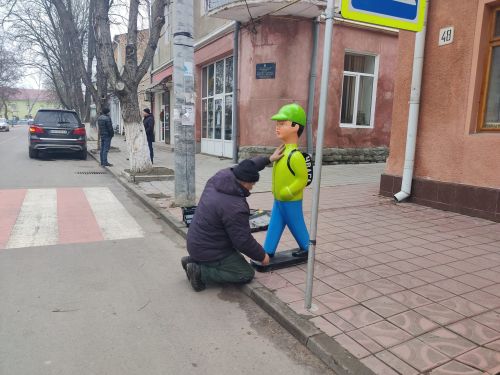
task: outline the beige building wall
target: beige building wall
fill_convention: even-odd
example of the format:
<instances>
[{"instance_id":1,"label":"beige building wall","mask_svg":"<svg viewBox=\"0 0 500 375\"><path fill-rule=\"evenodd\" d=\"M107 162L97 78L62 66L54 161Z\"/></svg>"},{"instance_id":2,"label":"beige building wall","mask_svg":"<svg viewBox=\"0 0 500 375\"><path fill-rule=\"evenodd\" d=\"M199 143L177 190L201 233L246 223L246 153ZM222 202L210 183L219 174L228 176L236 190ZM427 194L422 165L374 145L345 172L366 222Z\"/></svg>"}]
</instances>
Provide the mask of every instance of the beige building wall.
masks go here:
<instances>
[{"instance_id":1,"label":"beige building wall","mask_svg":"<svg viewBox=\"0 0 500 375\"><path fill-rule=\"evenodd\" d=\"M172 43L175 12L174 13L175 0L166 8L165 15L166 22L163 29L153 61L152 71L156 71L162 67L173 59L173 49ZM204 1L200 0L194 0L194 35L195 43L216 30L232 22L229 20L213 18L205 16Z\"/></svg>"},{"instance_id":2,"label":"beige building wall","mask_svg":"<svg viewBox=\"0 0 500 375\"><path fill-rule=\"evenodd\" d=\"M225 26L229 24L234 21L224 19L220 19L212 17L208 17L205 15L204 4L204 0L195 0L194 13L194 33L195 41L198 41L204 37L210 34L216 30Z\"/></svg>"},{"instance_id":3,"label":"beige building wall","mask_svg":"<svg viewBox=\"0 0 500 375\"><path fill-rule=\"evenodd\" d=\"M173 14L173 0L170 6L165 7L165 24L163 27L161 34L153 60L152 71L154 71L161 67L168 62L172 60L173 56L172 47L172 34L174 17Z\"/></svg>"}]
</instances>

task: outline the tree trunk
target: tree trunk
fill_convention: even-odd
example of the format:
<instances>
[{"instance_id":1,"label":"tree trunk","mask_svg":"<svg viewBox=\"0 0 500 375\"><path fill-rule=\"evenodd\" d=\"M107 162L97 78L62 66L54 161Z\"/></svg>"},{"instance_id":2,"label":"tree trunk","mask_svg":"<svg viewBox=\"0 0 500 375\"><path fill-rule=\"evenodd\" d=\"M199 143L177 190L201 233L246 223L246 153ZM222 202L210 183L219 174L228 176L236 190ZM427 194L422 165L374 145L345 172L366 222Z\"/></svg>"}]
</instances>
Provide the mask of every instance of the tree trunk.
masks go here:
<instances>
[{"instance_id":1,"label":"tree trunk","mask_svg":"<svg viewBox=\"0 0 500 375\"><path fill-rule=\"evenodd\" d=\"M130 165L130 169L133 173L144 172L149 172L152 168L152 163L151 163L145 130L141 120L137 91L137 87L121 97L122 115L124 123L125 133Z\"/></svg>"},{"instance_id":2,"label":"tree trunk","mask_svg":"<svg viewBox=\"0 0 500 375\"><path fill-rule=\"evenodd\" d=\"M3 103L4 111L4 115L5 119L8 119L8 106L6 101L4 99Z\"/></svg>"}]
</instances>

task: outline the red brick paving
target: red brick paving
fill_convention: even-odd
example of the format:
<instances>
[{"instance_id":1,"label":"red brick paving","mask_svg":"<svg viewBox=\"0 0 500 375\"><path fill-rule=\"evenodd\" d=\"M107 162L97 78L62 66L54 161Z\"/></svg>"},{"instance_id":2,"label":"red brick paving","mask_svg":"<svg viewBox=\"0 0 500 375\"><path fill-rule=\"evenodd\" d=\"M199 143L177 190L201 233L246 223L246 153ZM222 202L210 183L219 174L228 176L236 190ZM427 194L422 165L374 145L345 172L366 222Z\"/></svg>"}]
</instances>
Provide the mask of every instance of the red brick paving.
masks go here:
<instances>
[{"instance_id":1,"label":"red brick paving","mask_svg":"<svg viewBox=\"0 0 500 375\"><path fill-rule=\"evenodd\" d=\"M378 196L376 184L322 187L321 195L313 294L314 311L306 311L303 305L306 270L304 265L268 274L257 274L256 280L273 291L295 311L309 317L315 325L337 341L377 374L385 375L398 374L472 374L496 375L500 368L500 224L484 220L407 203L397 205L391 200ZM271 209L272 199L270 193L260 193L250 196L250 205L254 208ZM294 248L295 244L289 232L285 230L280 249ZM304 198L304 210L308 220L310 213L310 190ZM265 233L256 233L256 238L263 242Z\"/></svg>"}]
</instances>

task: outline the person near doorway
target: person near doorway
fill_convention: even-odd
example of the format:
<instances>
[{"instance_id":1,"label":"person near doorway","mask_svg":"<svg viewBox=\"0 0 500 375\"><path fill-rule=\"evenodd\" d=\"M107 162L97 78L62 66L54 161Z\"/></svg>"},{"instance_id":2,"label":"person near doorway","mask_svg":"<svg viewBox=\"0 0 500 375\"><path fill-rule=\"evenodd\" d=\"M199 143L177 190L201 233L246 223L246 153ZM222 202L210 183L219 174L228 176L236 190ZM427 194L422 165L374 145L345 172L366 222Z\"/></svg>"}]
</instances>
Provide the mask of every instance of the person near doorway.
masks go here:
<instances>
[{"instance_id":1,"label":"person near doorway","mask_svg":"<svg viewBox=\"0 0 500 375\"><path fill-rule=\"evenodd\" d=\"M298 151L298 140L306 126L306 113L300 105L293 103L284 106L270 119L276 121L276 135L284 144L284 157L274 163L273 169L272 190L274 197L274 202L267 234L264 244L264 249L269 256L273 257L285 227L288 227L299 246L298 250L291 254L296 257L307 257L309 244L309 234L304 220L302 204L304 190L308 180L308 171L305 159L302 153Z\"/></svg>"},{"instance_id":2,"label":"person near doorway","mask_svg":"<svg viewBox=\"0 0 500 375\"><path fill-rule=\"evenodd\" d=\"M246 199L255 184L259 179L259 172L268 164L282 157L283 148L279 148L269 157L259 157L244 160L234 167L221 170L208 180L199 202L187 234L187 249L189 256L181 258L181 264L184 269L193 289L197 291L205 290L207 283L248 283L254 278L254 270L245 259L241 253L246 255L253 260L265 265L269 265L269 257L261 246L252 236L249 222L250 210Z\"/></svg>"},{"instance_id":3,"label":"person near doorway","mask_svg":"<svg viewBox=\"0 0 500 375\"><path fill-rule=\"evenodd\" d=\"M150 155L151 162L153 163L154 154L153 147L153 142L155 141L154 124L154 117L151 113L150 109L146 107L143 111L143 124L145 129Z\"/></svg>"},{"instance_id":4,"label":"person near doorway","mask_svg":"<svg viewBox=\"0 0 500 375\"><path fill-rule=\"evenodd\" d=\"M114 135L114 132L111 119L109 115L110 110L106 107L103 107L100 115L97 120L98 130L100 138L100 162L101 166L113 166L108 161L108 153L110 149L111 145L111 141Z\"/></svg>"}]
</instances>

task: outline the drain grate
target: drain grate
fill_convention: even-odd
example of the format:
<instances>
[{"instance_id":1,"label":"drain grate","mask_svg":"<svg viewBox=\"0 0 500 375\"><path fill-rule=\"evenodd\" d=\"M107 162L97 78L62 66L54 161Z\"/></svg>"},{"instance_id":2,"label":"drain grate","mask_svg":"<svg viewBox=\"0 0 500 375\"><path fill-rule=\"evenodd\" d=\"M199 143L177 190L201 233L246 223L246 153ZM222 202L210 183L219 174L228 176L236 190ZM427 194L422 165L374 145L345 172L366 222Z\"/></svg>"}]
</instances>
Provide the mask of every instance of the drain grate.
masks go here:
<instances>
[{"instance_id":1,"label":"drain grate","mask_svg":"<svg viewBox=\"0 0 500 375\"><path fill-rule=\"evenodd\" d=\"M96 175L107 174L107 172L105 171L79 171L74 173L84 175Z\"/></svg>"}]
</instances>

